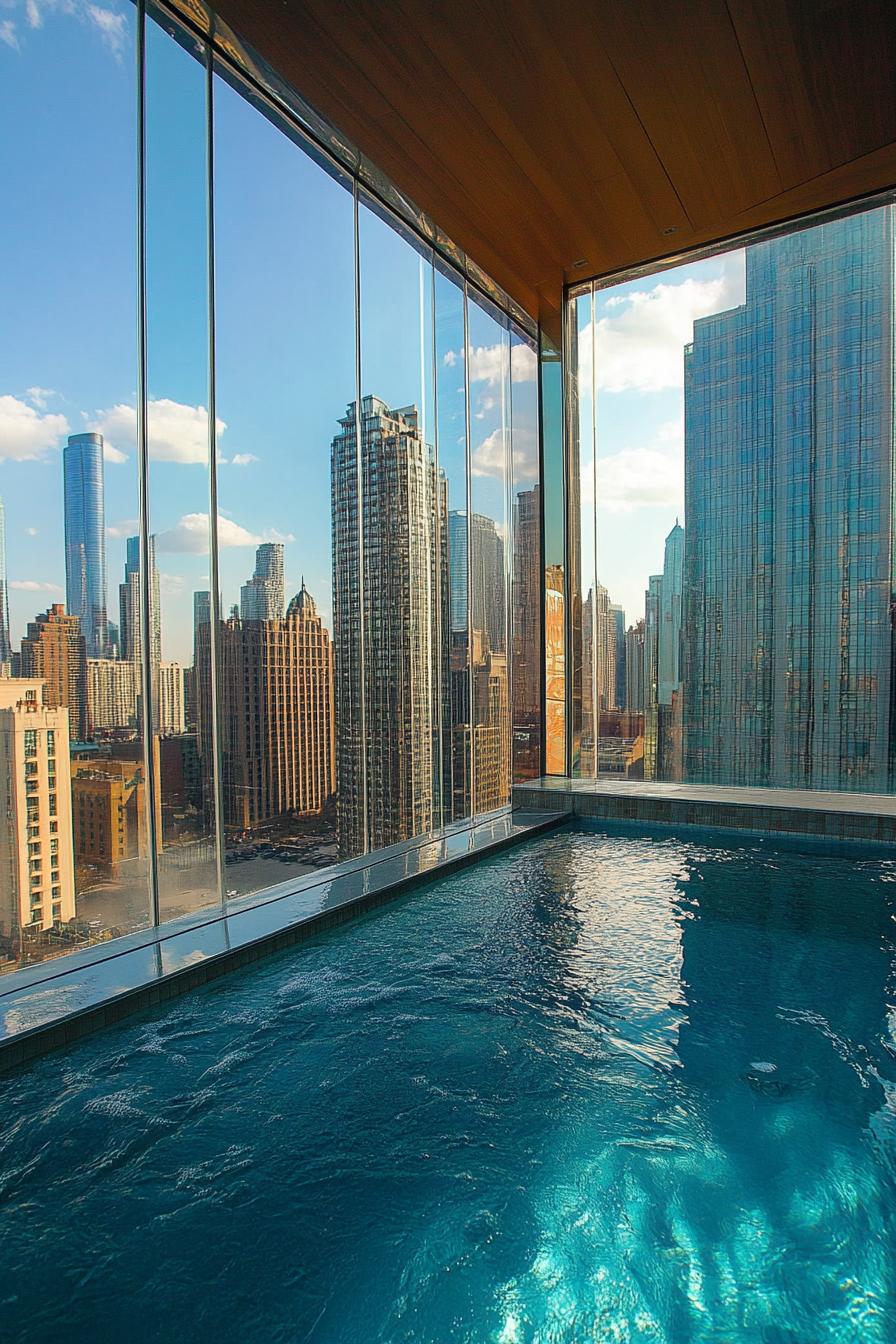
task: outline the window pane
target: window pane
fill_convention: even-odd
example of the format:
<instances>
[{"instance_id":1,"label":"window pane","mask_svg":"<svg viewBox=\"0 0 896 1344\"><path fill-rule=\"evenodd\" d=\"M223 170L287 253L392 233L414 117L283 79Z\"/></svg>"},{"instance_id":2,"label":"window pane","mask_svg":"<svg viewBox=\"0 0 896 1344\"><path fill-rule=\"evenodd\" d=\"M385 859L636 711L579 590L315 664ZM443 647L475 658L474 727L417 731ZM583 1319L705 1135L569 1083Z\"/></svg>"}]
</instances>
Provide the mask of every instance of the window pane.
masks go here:
<instances>
[{"instance_id":1,"label":"window pane","mask_svg":"<svg viewBox=\"0 0 896 1344\"><path fill-rule=\"evenodd\" d=\"M197 725L211 719L210 681L197 685L194 668L193 593L208 588L209 554L208 298L207 285L207 149L205 48L166 17L149 14L146 33L146 179L147 435L149 470L151 660L154 740L161 842L157 864L161 918L171 918L217 901L214 796L210 771L199 769ZM135 582L139 584L139 555L136 574L131 570L121 591L123 624L126 628Z\"/></svg>"},{"instance_id":2,"label":"window pane","mask_svg":"<svg viewBox=\"0 0 896 1344\"><path fill-rule=\"evenodd\" d=\"M131 5L114 1L102 25L65 6L41 11L42 24L21 29L17 48L0 44L0 123L16 132L0 136L0 174L5 201L0 216L0 261L4 319L0 339L4 527L0 526L0 580L9 577L0 594L0 886L0 967L43 958L146 925L150 914L142 731L132 667L123 662L115 597L138 507L136 441L136 14ZM26 731L38 769L28 790L23 762ZM29 876L27 844L40 846L41 873ZM49 865L51 836L59 843Z\"/></svg>"},{"instance_id":3,"label":"window pane","mask_svg":"<svg viewBox=\"0 0 896 1344\"><path fill-rule=\"evenodd\" d=\"M337 853L334 744L333 617L330 453L355 393L353 201L344 181L332 176L239 91L218 76L215 83L216 407L218 422L218 539L223 615L220 633L219 708L227 889L234 896L255 892L334 862ZM212 744L203 733L203 767Z\"/></svg>"},{"instance_id":4,"label":"window pane","mask_svg":"<svg viewBox=\"0 0 896 1344\"><path fill-rule=\"evenodd\" d=\"M512 491L513 554L512 561L512 656L513 778L520 781L541 775L541 675L542 625L541 600L542 574L541 525L541 495L538 432L537 348L534 342L511 327Z\"/></svg>"},{"instance_id":5,"label":"window pane","mask_svg":"<svg viewBox=\"0 0 896 1344\"><path fill-rule=\"evenodd\" d=\"M470 557L473 766L474 813L487 812L510 801L510 723L508 646L508 574L507 569L510 424L510 351L508 326L471 297L468 306L468 359L471 411L471 476Z\"/></svg>"},{"instance_id":6,"label":"window pane","mask_svg":"<svg viewBox=\"0 0 896 1344\"><path fill-rule=\"evenodd\" d=\"M360 506L363 541L363 597L354 611L343 605L336 633L337 658L349 656L363 667L368 845L373 849L429 832L441 825L441 679L440 632L442 625L441 537L447 524L446 493L436 466L433 383L432 268L430 258L389 221L363 202L359 216L361 307L361 388L362 392ZM337 754L353 779L362 764L356 753L344 754L337 720ZM346 808L344 815L346 835L360 834L361 818Z\"/></svg>"},{"instance_id":7,"label":"window pane","mask_svg":"<svg viewBox=\"0 0 896 1344\"><path fill-rule=\"evenodd\" d=\"M566 651L565 606L566 571L565 550L565 481L563 435L563 393L562 366L559 351L542 335L540 358L542 435L544 470L543 526L544 530L545 772L552 775L564 775L567 768L566 732Z\"/></svg>"},{"instance_id":8,"label":"window pane","mask_svg":"<svg viewBox=\"0 0 896 1344\"><path fill-rule=\"evenodd\" d=\"M445 481L447 525L442 539L443 587L443 616L447 609L442 638L443 718L443 789L445 822L456 821L471 816L470 662L469 657L468 470L464 294L460 284L437 266L435 272L436 373L438 460Z\"/></svg>"}]
</instances>

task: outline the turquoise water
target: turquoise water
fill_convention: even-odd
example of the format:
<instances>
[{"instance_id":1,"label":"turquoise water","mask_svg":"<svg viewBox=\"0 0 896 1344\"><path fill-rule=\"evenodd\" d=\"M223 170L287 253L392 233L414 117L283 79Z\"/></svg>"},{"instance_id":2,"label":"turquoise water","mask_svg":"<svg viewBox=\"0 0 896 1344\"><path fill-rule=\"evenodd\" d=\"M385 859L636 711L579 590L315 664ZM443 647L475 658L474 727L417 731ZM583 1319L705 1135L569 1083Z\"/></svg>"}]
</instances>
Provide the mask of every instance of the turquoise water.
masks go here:
<instances>
[{"instance_id":1,"label":"turquoise water","mask_svg":"<svg viewBox=\"0 0 896 1344\"><path fill-rule=\"evenodd\" d=\"M896 1326L896 863L777 852L761 844L562 831L445 879L362 921L226 979L0 1082L0 1337L12 1341L223 1341L331 1344L538 1344L727 1342L893 1344Z\"/></svg>"}]
</instances>

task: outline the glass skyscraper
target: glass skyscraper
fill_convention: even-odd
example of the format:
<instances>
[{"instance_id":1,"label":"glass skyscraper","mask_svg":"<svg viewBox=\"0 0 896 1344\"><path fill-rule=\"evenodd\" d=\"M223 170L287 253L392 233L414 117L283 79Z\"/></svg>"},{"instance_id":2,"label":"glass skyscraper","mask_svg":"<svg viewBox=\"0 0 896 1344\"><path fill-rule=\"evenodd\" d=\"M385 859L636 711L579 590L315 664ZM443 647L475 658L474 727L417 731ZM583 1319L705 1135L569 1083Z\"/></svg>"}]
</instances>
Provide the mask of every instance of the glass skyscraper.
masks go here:
<instances>
[{"instance_id":1,"label":"glass skyscraper","mask_svg":"<svg viewBox=\"0 0 896 1344\"><path fill-rule=\"evenodd\" d=\"M97 433L83 433L69 437L63 453L65 558L66 568L66 605L68 613L78 617L89 657L104 657L107 652L108 635L107 628L104 510L103 437Z\"/></svg>"},{"instance_id":2,"label":"glass skyscraper","mask_svg":"<svg viewBox=\"0 0 896 1344\"><path fill-rule=\"evenodd\" d=\"M0 676L4 673L11 660L11 644L8 601L8 583L6 563L5 511L2 499L0 499Z\"/></svg>"},{"instance_id":3,"label":"glass skyscraper","mask_svg":"<svg viewBox=\"0 0 896 1344\"><path fill-rule=\"evenodd\" d=\"M887 791L893 786L894 434L894 209L888 206L746 247L746 303L735 309L698 320L685 355L685 480L687 531L684 550L683 678L685 778L726 784Z\"/></svg>"}]
</instances>

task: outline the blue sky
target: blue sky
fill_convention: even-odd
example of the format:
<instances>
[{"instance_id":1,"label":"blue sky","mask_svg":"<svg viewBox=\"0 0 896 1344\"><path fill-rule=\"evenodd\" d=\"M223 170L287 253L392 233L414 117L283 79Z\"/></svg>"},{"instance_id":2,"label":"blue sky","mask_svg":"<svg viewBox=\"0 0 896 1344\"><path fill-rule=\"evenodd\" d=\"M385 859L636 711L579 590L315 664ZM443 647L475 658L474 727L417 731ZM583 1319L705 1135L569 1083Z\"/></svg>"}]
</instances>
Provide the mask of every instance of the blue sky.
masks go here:
<instances>
[{"instance_id":1,"label":"blue sky","mask_svg":"<svg viewBox=\"0 0 896 1344\"><path fill-rule=\"evenodd\" d=\"M135 10L121 0L0 0L0 120L16 132L0 138L0 173L7 192L0 218L3 323L0 332L0 492L6 504L11 620L16 643L34 614L64 597L61 452L66 434L97 427L106 438L107 583L110 618L116 620L125 538L136 530ZM216 333L220 571L224 607L237 601L260 540L284 540L288 589L304 578L330 621L330 442L354 390L352 203L345 186L326 174L230 87L216 81ZM208 587L207 337L204 72L193 56L150 23L147 44L147 234L150 514L161 570L163 657L190 661L193 589ZM600 576L632 620L639 614L646 577L662 563L662 540L680 509L681 348L693 316L740 301L743 271L736 258L702 264L600 295L598 302L598 417ZM421 333L432 316L429 271L414 248L372 213L362 210L362 387L396 406L416 402L433 434L433 369L421 352ZM506 335L485 311L470 307L474 506L506 529L506 505L500 473L506 450ZM439 282L445 310L436 313L440 448L455 508L466 504L460 441L463 425L461 325L449 291ZM530 483L536 440L530 422L516 445L518 482ZM535 374L534 359L514 360L514 403L523 407Z\"/></svg>"}]
</instances>

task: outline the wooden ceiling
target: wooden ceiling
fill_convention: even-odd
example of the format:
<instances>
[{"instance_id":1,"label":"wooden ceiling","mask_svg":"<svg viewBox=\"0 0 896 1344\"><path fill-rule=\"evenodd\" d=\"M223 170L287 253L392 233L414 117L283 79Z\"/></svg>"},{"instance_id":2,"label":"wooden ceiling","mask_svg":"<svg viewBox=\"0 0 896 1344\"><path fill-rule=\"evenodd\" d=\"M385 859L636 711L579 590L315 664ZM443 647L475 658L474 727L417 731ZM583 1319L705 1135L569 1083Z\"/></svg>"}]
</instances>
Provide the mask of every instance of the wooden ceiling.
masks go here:
<instances>
[{"instance_id":1,"label":"wooden ceiling","mask_svg":"<svg viewBox=\"0 0 896 1344\"><path fill-rule=\"evenodd\" d=\"M218 13L378 166L525 308L553 327L564 282L604 274L896 184L896 0L471 0L218 0Z\"/></svg>"}]
</instances>

